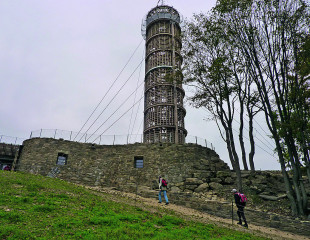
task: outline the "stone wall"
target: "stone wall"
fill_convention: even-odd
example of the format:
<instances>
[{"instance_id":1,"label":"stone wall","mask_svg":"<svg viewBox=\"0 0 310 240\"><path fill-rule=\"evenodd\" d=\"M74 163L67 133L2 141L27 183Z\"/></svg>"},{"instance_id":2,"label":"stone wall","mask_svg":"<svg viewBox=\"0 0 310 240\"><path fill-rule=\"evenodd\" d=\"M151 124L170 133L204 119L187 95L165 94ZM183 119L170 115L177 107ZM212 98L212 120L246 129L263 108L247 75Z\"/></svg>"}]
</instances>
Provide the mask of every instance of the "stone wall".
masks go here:
<instances>
[{"instance_id":1,"label":"stone wall","mask_svg":"<svg viewBox=\"0 0 310 240\"><path fill-rule=\"evenodd\" d=\"M109 145L96 145L46 138L35 138L24 141L24 147L19 162L18 170L38 174L57 177L71 182L93 186L102 186L115 187L121 190L130 191L135 190L137 185L154 190L158 186L157 181L159 174L167 179L171 188L174 192L185 191L200 191L204 190L207 184L214 181L220 181L220 178L227 180L229 185L231 183L230 170L226 163L222 161L216 153L212 150L199 145L189 144L184 145L168 144L143 144L117 145L113 146ZM67 164L62 166L56 164L59 153L67 156ZM135 168L134 165L136 157L143 158L143 168Z\"/></svg>"},{"instance_id":2,"label":"stone wall","mask_svg":"<svg viewBox=\"0 0 310 240\"><path fill-rule=\"evenodd\" d=\"M0 170L2 170L4 165L5 167L7 164L11 168L13 164L14 160L14 159L18 153L18 151L20 147L19 145L8 144L4 143L0 143Z\"/></svg>"}]
</instances>

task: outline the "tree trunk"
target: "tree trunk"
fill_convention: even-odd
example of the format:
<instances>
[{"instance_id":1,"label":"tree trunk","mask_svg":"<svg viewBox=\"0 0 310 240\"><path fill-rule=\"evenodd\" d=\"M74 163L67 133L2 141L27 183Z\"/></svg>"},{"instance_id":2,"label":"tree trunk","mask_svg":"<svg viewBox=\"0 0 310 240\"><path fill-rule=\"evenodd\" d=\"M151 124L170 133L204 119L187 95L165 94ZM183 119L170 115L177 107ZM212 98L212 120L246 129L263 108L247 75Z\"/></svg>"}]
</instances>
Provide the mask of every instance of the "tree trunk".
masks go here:
<instances>
[{"instance_id":1,"label":"tree trunk","mask_svg":"<svg viewBox=\"0 0 310 240\"><path fill-rule=\"evenodd\" d=\"M305 137L304 132L301 133L302 137L302 148L305 165L307 174L308 181L310 184L310 164L309 151L307 145L309 145L310 145L310 144L307 144L306 138Z\"/></svg>"},{"instance_id":2,"label":"tree trunk","mask_svg":"<svg viewBox=\"0 0 310 240\"><path fill-rule=\"evenodd\" d=\"M286 173L285 161L283 156L281 147L279 141L275 140L277 150L281 167L282 175L284 180L287 196L290 202L292 213L293 216L297 216L298 215L298 211L297 206L293 193L292 185L291 185L289 177L287 171Z\"/></svg>"},{"instance_id":3,"label":"tree trunk","mask_svg":"<svg viewBox=\"0 0 310 240\"><path fill-rule=\"evenodd\" d=\"M260 96L261 99L263 104L265 116L267 124L268 127L273 136L275 143L281 167L282 174L283 176L286 189L287 196L290 202L292 213L292 215L297 216L298 214L297 204L296 203L293 192L292 185L289 178L288 174L286 171L285 161L280 143L280 138L278 134L276 124L276 120L272 110L271 103L269 100L268 96L268 92L259 66L258 65L259 78L261 79L256 81L256 82ZM256 64L258 60L256 56L254 50L254 57L256 57Z\"/></svg>"},{"instance_id":4,"label":"tree trunk","mask_svg":"<svg viewBox=\"0 0 310 240\"><path fill-rule=\"evenodd\" d=\"M274 138L281 168L282 174L283 176L286 189L287 196L290 202L292 213L292 215L297 216L298 214L298 210L296 200L295 201L292 185L289 178L288 174L286 171L285 161L280 143L280 138L277 131L277 127L276 126L274 117L271 106L269 101L265 101L264 103L265 110L266 108L265 113L267 121L267 124ZM267 96L266 92L267 94L266 88L263 82L262 83L262 89L264 90L265 96ZM270 122L268 122L269 118Z\"/></svg>"},{"instance_id":5,"label":"tree trunk","mask_svg":"<svg viewBox=\"0 0 310 240\"><path fill-rule=\"evenodd\" d=\"M255 145L253 133L253 114L252 114L250 109L248 108L247 108L249 119L249 130L250 148L249 157L249 161L251 172L255 172L254 158L255 150Z\"/></svg>"},{"instance_id":6,"label":"tree trunk","mask_svg":"<svg viewBox=\"0 0 310 240\"><path fill-rule=\"evenodd\" d=\"M242 186L241 171L239 162L239 158L235 148L234 140L233 138L232 127L231 125L228 129L229 138L230 142L230 145L233 157L234 157L235 165L235 169L237 176L237 184L239 191L243 192L242 191Z\"/></svg>"},{"instance_id":7,"label":"tree trunk","mask_svg":"<svg viewBox=\"0 0 310 240\"><path fill-rule=\"evenodd\" d=\"M244 108L242 103L240 103L240 119L239 136L239 141L241 149L242 155L242 159L244 170L248 170L248 167L246 159L246 154L243 138L243 125L244 127L243 116Z\"/></svg>"},{"instance_id":8,"label":"tree trunk","mask_svg":"<svg viewBox=\"0 0 310 240\"><path fill-rule=\"evenodd\" d=\"M308 180L310 185L310 164L309 153L307 149L305 147L304 152L304 158L306 169Z\"/></svg>"},{"instance_id":9,"label":"tree trunk","mask_svg":"<svg viewBox=\"0 0 310 240\"><path fill-rule=\"evenodd\" d=\"M239 191L242 192L243 192L242 187L242 180L240 168L238 169L240 170L236 171L237 181L237 186Z\"/></svg>"},{"instance_id":10,"label":"tree trunk","mask_svg":"<svg viewBox=\"0 0 310 240\"><path fill-rule=\"evenodd\" d=\"M300 173L299 171L300 178L301 176L300 183L300 187L303 198L303 207L302 205L304 213L308 212L307 211L308 205L308 198L306 190L304 185L304 181L303 183L301 172ZM299 170L300 171L300 167Z\"/></svg>"},{"instance_id":11,"label":"tree trunk","mask_svg":"<svg viewBox=\"0 0 310 240\"><path fill-rule=\"evenodd\" d=\"M299 187L299 189L301 196L301 201L302 209L301 214L304 215L305 215L306 211L307 211L308 199L304 184L302 179L302 175L301 170L300 168L301 164L299 160L299 157L295 145L293 145L292 148L293 152L293 156L294 156L296 160L295 159L296 165L295 163L296 171L296 180L298 181L297 183ZM292 141L294 141L292 137L291 140Z\"/></svg>"},{"instance_id":12,"label":"tree trunk","mask_svg":"<svg viewBox=\"0 0 310 240\"><path fill-rule=\"evenodd\" d=\"M234 147L233 140L231 140L231 136L230 132L228 128L225 129L226 139L226 144L229 154L230 159L233 169L236 173L237 180L236 185L237 183L237 189L240 191L242 191L242 182L241 173L238 156L236 157L235 150L233 149Z\"/></svg>"},{"instance_id":13,"label":"tree trunk","mask_svg":"<svg viewBox=\"0 0 310 240\"><path fill-rule=\"evenodd\" d=\"M306 159L306 167L307 175L309 183L310 185L310 164Z\"/></svg>"},{"instance_id":14,"label":"tree trunk","mask_svg":"<svg viewBox=\"0 0 310 240\"><path fill-rule=\"evenodd\" d=\"M288 151L293 172L293 183L297 202L298 210L298 215L305 215L305 211L307 204L307 194L304 194L304 188L302 180L302 175L301 177L299 158L294 142L294 140L292 136L291 131L288 131L286 134L285 140Z\"/></svg>"}]
</instances>

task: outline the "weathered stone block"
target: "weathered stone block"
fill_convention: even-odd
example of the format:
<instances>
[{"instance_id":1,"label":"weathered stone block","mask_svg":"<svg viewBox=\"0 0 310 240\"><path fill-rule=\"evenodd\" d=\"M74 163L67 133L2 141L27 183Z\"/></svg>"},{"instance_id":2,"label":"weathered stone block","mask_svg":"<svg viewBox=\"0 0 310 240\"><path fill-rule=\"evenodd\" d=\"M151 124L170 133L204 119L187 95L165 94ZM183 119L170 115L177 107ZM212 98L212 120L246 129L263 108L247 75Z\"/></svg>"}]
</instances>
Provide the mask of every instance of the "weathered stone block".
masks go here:
<instances>
[{"instance_id":1,"label":"weathered stone block","mask_svg":"<svg viewBox=\"0 0 310 240\"><path fill-rule=\"evenodd\" d=\"M196 194L197 193L204 192L209 188L209 184L208 183L204 183L200 185L195 189Z\"/></svg>"},{"instance_id":2,"label":"weathered stone block","mask_svg":"<svg viewBox=\"0 0 310 240\"><path fill-rule=\"evenodd\" d=\"M184 182L178 182L174 184L177 188L178 187L184 186Z\"/></svg>"},{"instance_id":3,"label":"weathered stone block","mask_svg":"<svg viewBox=\"0 0 310 240\"><path fill-rule=\"evenodd\" d=\"M204 178L209 179L213 177L215 177L216 173L215 172L207 171L209 172L205 172L201 173L201 177Z\"/></svg>"},{"instance_id":4,"label":"weathered stone block","mask_svg":"<svg viewBox=\"0 0 310 240\"><path fill-rule=\"evenodd\" d=\"M243 182L243 184L247 186L251 186L252 184L251 180L247 179L244 179Z\"/></svg>"},{"instance_id":5,"label":"weathered stone block","mask_svg":"<svg viewBox=\"0 0 310 240\"><path fill-rule=\"evenodd\" d=\"M203 183L203 181L197 178L186 178L185 183L185 185L199 185Z\"/></svg>"},{"instance_id":6,"label":"weathered stone block","mask_svg":"<svg viewBox=\"0 0 310 240\"><path fill-rule=\"evenodd\" d=\"M227 177L230 177L231 175L230 171L219 171L216 173L216 177L218 178L222 178L223 179Z\"/></svg>"},{"instance_id":7,"label":"weathered stone block","mask_svg":"<svg viewBox=\"0 0 310 240\"><path fill-rule=\"evenodd\" d=\"M247 177L251 176L251 172L249 171L242 171L241 173L241 177L244 178L249 178Z\"/></svg>"},{"instance_id":8,"label":"weathered stone block","mask_svg":"<svg viewBox=\"0 0 310 240\"><path fill-rule=\"evenodd\" d=\"M225 162L222 162L219 158L220 161L219 162L215 164L217 170L225 169L229 170L229 168Z\"/></svg>"},{"instance_id":9,"label":"weathered stone block","mask_svg":"<svg viewBox=\"0 0 310 240\"><path fill-rule=\"evenodd\" d=\"M276 201L287 197L287 195L285 194L278 196L272 196L261 194L258 196L265 200Z\"/></svg>"},{"instance_id":10,"label":"weathered stone block","mask_svg":"<svg viewBox=\"0 0 310 240\"><path fill-rule=\"evenodd\" d=\"M171 187L169 190L169 192L176 193L182 192L181 191L181 189L177 187L173 186L175 187Z\"/></svg>"},{"instance_id":11,"label":"weathered stone block","mask_svg":"<svg viewBox=\"0 0 310 240\"><path fill-rule=\"evenodd\" d=\"M192 191L198 187L198 185L185 185L185 190L183 191L190 190Z\"/></svg>"},{"instance_id":12,"label":"weathered stone block","mask_svg":"<svg viewBox=\"0 0 310 240\"><path fill-rule=\"evenodd\" d=\"M223 188L222 184L216 182L213 182L209 183L210 188L214 190L219 190Z\"/></svg>"},{"instance_id":13,"label":"weathered stone block","mask_svg":"<svg viewBox=\"0 0 310 240\"><path fill-rule=\"evenodd\" d=\"M268 182L266 177L261 175L257 175L256 178L255 177L252 181L254 185L258 185L267 184Z\"/></svg>"},{"instance_id":14,"label":"weathered stone block","mask_svg":"<svg viewBox=\"0 0 310 240\"><path fill-rule=\"evenodd\" d=\"M222 181L222 179L220 178L211 178L210 181L212 182L221 183Z\"/></svg>"},{"instance_id":15,"label":"weathered stone block","mask_svg":"<svg viewBox=\"0 0 310 240\"><path fill-rule=\"evenodd\" d=\"M230 177L226 177L228 178L225 178L223 183L226 184L230 184L234 183L233 179Z\"/></svg>"}]
</instances>

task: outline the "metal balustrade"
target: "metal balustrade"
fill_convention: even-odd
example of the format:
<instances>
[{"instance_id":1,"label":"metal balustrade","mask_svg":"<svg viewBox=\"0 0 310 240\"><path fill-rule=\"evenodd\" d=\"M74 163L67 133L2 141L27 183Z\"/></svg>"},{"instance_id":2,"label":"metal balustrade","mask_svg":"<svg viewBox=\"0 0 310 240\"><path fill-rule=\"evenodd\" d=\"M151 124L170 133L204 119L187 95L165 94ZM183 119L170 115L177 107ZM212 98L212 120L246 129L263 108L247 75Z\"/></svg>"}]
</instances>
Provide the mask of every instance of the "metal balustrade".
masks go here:
<instances>
[{"instance_id":1,"label":"metal balustrade","mask_svg":"<svg viewBox=\"0 0 310 240\"><path fill-rule=\"evenodd\" d=\"M91 143L101 145L122 145L140 143L144 143L143 138L143 134L121 135L93 135L82 133L78 133L73 131L54 129L39 129L41 130L32 131L30 137L30 138L46 138L61 139L70 141L74 141L84 143ZM210 148L214 150L213 144L205 139L195 136L186 135L185 140L185 144L195 144Z\"/></svg>"}]
</instances>

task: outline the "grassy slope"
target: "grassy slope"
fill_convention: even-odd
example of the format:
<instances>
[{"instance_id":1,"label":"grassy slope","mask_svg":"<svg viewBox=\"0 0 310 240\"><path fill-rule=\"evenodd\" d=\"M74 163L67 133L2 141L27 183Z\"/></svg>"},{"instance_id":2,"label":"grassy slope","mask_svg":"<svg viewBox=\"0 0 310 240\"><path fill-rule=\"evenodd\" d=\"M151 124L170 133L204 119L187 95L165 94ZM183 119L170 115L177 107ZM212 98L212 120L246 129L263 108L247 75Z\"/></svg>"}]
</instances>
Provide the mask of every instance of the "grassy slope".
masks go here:
<instances>
[{"instance_id":1,"label":"grassy slope","mask_svg":"<svg viewBox=\"0 0 310 240\"><path fill-rule=\"evenodd\" d=\"M156 211L149 212L137 207L111 201L108 195L94 193L93 191L56 179L22 173L4 171L0 171L0 239L114 239L208 239L266 239L229 229L219 227L212 224L204 224L197 222L187 221L178 217L172 212L168 212L163 209Z\"/></svg>"}]
</instances>

